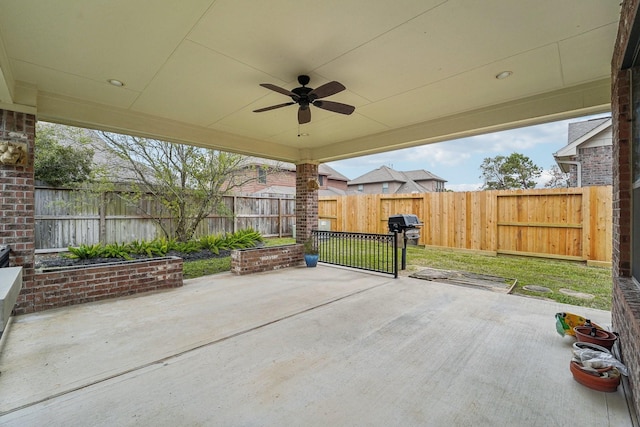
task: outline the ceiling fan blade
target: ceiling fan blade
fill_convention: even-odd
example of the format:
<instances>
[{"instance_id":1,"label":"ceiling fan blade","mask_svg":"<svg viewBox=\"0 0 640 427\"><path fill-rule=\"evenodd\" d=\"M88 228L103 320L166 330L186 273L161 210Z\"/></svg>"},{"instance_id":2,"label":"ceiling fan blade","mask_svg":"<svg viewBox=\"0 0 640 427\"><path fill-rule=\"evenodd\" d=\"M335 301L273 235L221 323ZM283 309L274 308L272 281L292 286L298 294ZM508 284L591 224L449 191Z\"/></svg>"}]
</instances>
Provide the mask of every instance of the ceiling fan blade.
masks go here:
<instances>
[{"instance_id":1,"label":"ceiling fan blade","mask_svg":"<svg viewBox=\"0 0 640 427\"><path fill-rule=\"evenodd\" d=\"M309 107L308 106L304 107L301 106L298 111L298 118L299 124L303 124L308 123L311 121L311 112Z\"/></svg>"},{"instance_id":2,"label":"ceiling fan blade","mask_svg":"<svg viewBox=\"0 0 640 427\"><path fill-rule=\"evenodd\" d=\"M259 109L252 111L257 113L260 112L269 111L275 109L280 108L291 105L295 104L295 102L290 102L286 103L275 105L272 106Z\"/></svg>"},{"instance_id":3,"label":"ceiling fan blade","mask_svg":"<svg viewBox=\"0 0 640 427\"><path fill-rule=\"evenodd\" d=\"M346 87L337 81L333 81L320 86L309 93L309 97L313 99L318 99L333 95L342 91L346 89Z\"/></svg>"},{"instance_id":4,"label":"ceiling fan blade","mask_svg":"<svg viewBox=\"0 0 640 427\"><path fill-rule=\"evenodd\" d=\"M297 95L292 92L288 90L272 84L266 83L260 84L260 87L261 86L279 93L292 97L297 97Z\"/></svg>"},{"instance_id":5,"label":"ceiling fan blade","mask_svg":"<svg viewBox=\"0 0 640 427\"><path fill-rule=\"evenodd\" d=\"M353 113L356 107L341 103L329 101L316 101L312 103L314 106L330 111L342 114L349 115Z\"/></svg>"}]
</instances>

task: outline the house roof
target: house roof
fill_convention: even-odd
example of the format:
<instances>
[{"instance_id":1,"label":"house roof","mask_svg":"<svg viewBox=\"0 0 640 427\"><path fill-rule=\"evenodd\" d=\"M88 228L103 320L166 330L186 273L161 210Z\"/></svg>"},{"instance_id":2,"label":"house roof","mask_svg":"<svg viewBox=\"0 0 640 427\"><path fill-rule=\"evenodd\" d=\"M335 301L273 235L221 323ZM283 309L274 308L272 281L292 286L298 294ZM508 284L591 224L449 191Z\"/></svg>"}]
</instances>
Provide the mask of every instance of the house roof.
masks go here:
<instances>
[{"instance_id":1,"label":"house roof","mask_svg":"<svg viewBox=\"0 0 640 427\"><path fill-rule=\"evenodd\" d=\"M374 183L385 182L393 182L406 183L412 181L438 181L445 182L447 181L430 172L423 169L403 172L395 170L387 166L381 166L381 167L366 173L348 182L348 185L354 185Z\"/></svg>"},{"instance_id":2,"label":"house roof","mask_svg":"<svg viewBox=\"0 0 640 427\"><path fill-rule=\"evenodd\" d=\"M418 170L401 172L407 177L415 181L432 180L438 181L447 182L447 181L434 174L429 171L422 169Z\"/></svg>"},{"instance_id":3,"label":"house roof","mask_svg":"<svg viewBox=\"0 0 640 427\"><path fill-rule=\"evenodd\" d=\"M618 1L552 0L524 1L490 0L479 1L407 0L402 2L354 0L338 2L305 2L303 7L293 7L290 1L253 2L224 0L156 1L151 8L147 2L126 1L110 2L87 2L3 1L0 16L0 101L3 109L34 114L41 120L153 138L294 163L321 163L468 136L610 111L611 63L621 9ZM252 111L291 100L284 94L259 86L267 82L288 91L298 86L297 75L309 75L311 89L335 80L347 86L328 100L356 106L353 115L336 114L313 106L311 123L298 125L296 105L257 113ZM507 69L513 74L504 80L495 77Z\"/></svg>"},{"instance_id":4,"label":"house roof","mask_svg":"<svg viewBox=\"0 0 640 427\"><path fill-rule=\"evenodd\" d=\"M568 128L568 146L579 139L584 139L583 137L590 133L594 130L600 127L604 124L611 125L611 117L602 117L604 118L599 118L581 121L577 122L569 123Z\"/></svg>"},{"instance_id":5,"label":"house roof","mask_svg":"<svg viewBox=\"0 0 640 427\"><path fill-rule=\"evenodd\" d=\"M611 117L600 118L571 123L568 126L568 144L553 154L555 160L562 171L566 173L570 171L570 165L562 161L569 161L572 157L577 155L578 148L589 141L598 134L612 128L612 121Z\"/></svg>"},{"instance_id":6,"label":"house roof","mask_svg":"<svg viewBox=\"0 0 640 427\"><path fill-rule=\"evenodd\" d=\"M285 162L281 162L269 159L250 156L246 161L247 165L260 166L267 166L282 170L292 171L296 172L296 164ZM318 164L318 174L327 176L329 179L347 182L348 178L326 164Z\"/></svg>"},{"instance_id":7,"label":"house roof","mask_svg":"<svg viewBox=\"0 0 640 427\"><path fill-rule=\"evenodd\" d=\"M348 182L348 185L352 185L372 183L385 182L399 182L403 183L407 181L407 177L400 172L386 166L381 166L381 167L366 173Z\"/></svg>"}]
</instances>

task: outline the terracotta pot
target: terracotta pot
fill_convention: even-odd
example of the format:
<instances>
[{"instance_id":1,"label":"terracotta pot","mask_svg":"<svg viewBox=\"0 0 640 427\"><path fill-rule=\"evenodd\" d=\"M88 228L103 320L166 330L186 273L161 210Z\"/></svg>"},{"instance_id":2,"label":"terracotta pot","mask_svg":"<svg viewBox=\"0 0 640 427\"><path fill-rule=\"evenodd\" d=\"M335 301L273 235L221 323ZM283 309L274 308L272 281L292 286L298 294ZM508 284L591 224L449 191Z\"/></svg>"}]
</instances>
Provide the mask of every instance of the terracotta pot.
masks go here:
<instances>
[{"instance_id":1,"label":"terracotta pot","mask_svg":"<svg viewBox=\"0 0 640 427\"><path fill-rule=\"evenodd\" d=\"M578 362L572 361L570 363L570 370L575 380L579 383L587 387L598 391L607 392L615 392L620 382L620 372L615 368L599 370L602 372L592 372L584 370ZM601 376L608 371L611 376L609 377Z\"/></svg>"},{"instance_id":2,"label":"terracotta pot","mask_svg":"<svg viewBox=\"0 0 640 427\"><path fill-rule=\"evenodd\" d=\"M606 348L610 350L618 337L614 334L604 330L591 327L587 326L578 326L574 328L575 335L577 340L581 342L587 342L599 345ZM594 336L590 335L593 333L596 335Z\"/></svg>"},{"instance_id":3,"label":"terracotta pot","mask_svg":"<svg viewBox=\"0 0 640 427\"><path fill-rule=\"evenodd\" d=\"M604 353L611 354L611 353L608 349L594 343L577 341L573 343L573 349L576 350L585 349L589 349L597 351L600 351Z\"/></svg>"}]
</instances>

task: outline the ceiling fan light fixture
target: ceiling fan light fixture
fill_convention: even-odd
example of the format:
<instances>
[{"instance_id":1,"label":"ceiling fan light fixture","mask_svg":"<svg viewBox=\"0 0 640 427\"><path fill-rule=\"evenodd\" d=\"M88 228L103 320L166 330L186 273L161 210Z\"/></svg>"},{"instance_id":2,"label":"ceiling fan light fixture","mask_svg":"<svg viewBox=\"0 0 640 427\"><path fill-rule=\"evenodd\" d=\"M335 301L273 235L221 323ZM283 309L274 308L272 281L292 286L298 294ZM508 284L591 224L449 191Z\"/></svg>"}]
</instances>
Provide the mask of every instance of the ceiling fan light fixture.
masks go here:
<instances>
[{"instance_id":1,"label":"ceiling fan light fixture","mask_svg":"<svg viewBox=\"0 0 640 427\"><path fill-rule=\"evenodd\" d=\"M505 79L511 76L514 73L511 71L502 71L495 76L496 79L500 80Z\"/></svg>"}]
</instances>

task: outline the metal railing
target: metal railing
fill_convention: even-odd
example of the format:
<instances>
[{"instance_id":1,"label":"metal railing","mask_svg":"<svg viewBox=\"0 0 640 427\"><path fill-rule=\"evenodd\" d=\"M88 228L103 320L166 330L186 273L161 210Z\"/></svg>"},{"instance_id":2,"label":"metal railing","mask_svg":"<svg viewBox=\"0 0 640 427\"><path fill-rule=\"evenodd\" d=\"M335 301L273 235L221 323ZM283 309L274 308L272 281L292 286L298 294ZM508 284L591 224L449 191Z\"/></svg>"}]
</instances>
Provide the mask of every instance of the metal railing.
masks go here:
<instances>
[{"instance_id":1,"label":"metal railing","mask_svg":"<svg viewBox=\"0 0 640 427\"><path fill-rule=\"evenodd\" d=\"M398 277L398 242L397 233L389 234L378 234L345 232L312 230L312 236L313 242L319 253L319 262L376 272L391 274L396 278Z\"/></svg>"},{"instance_id":2,"label":"metal railing","mask_svg":"<svg viewBox=\"0 0 640 427\"><path fill-rule=\"evenodd\" d=\"M9 266L10 258L10 247L8 246L0 246L0 268L8 267Z\"/></svg>"}]
</instances>

